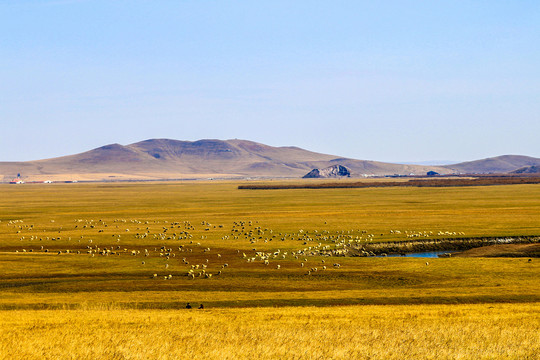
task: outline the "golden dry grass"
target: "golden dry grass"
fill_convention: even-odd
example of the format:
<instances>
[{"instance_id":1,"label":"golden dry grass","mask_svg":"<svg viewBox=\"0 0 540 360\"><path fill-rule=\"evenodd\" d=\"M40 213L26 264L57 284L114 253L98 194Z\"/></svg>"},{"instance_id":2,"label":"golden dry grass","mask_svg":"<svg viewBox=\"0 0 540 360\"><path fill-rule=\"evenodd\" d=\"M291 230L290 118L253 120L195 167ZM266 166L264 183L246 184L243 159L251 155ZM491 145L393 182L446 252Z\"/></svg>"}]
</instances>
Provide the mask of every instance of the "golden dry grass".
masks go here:
<instances>
[{"instance_id":1,"label":"golden dry grass","mask_svg":"<svg viewBox=\"0 0 540 360\"><path fill-rule=\"evenodd\" d=\"M281 270L261 263L248 263L242 258L230 262L222 274L209 279L199 278L191 280L186 276L190 265L185 265L178 259L165 269L165 260L157 256L141 265L141 257L123 256L55 255L19 254L2 254L0 282L0 309L29 309L79 308L81 304L121 304L125 307L140 308L178 308L188 301L202 301L210 307L282 306L293 305L399 304L506 302L528 302L540 300L539 274L540 261L529 262L525 259L489 259L451 258L429 259L429 266L425 266L426 259L410 258L339 258L342 267L317 271L308 277L299 260L273 260L272 264L281 263ZM321 257L308 258L307 267L321 267ZM210 261L208 271L215 273L218 268ZM171 280L163 280L162 275L174 274ZM153 273L159 274L158 278L152 278Z\"/></svg>"},{"instance_id":2,"label":"golden dry grass","mask_svg":"<svg viewBox=\"0 0 540 360\"><path fill-rule=\"evenodd\" d=\"M51 308L77 308L84 303L118 303L135 308L177 308L181 302L200 299L213 307L361 304L516 302L527 302L540 300L539 275L540 262L521 259L432 259L428 267L422 259L332 257L310 256L308 249L299 256L292 256L293 251L321 246L338 247L337 239L360 238L359 243L407 239L405 231L434 231L432 238L439 238L437 230L459 231L469 235L486 236L520 234L539 234L540 185L520 185L482 188L422 189L396 188L374 189L284 190L264 192L239 191L235 182L181 183L56 184L0 187L4 196L0 200L0 309ZM206 271L215 275L222 269L222 274L209 279L187 279L187 273L194 264L207 266ZM271 256L267 266L258 258L253 262L248 262L256 253L254 249L266 252L282 251L278 257ZM165 259L163 247L174 249L170 259ZM114 256L98 255L105 248L114 250ZM307 271L313 268L320 270L306 277ZM391 233L391 229L402 229L402 234ZM338 261L340 268L332 267ZM366 233L375 235L368 239Z\"/></svg>"},{"instance_id":3,"label":"golden dry grass","mask_svg":"<svg viewBox=\"0 0 540 360\"><path fill-rule=\"evenodd\" d=\"M1 185L0 220L4 222L15 219L21 219L44 230L41 235L55 235L62 225L63 237L84 235L99 239L112 234L113 228L105 233L74 231L75 219L104 219L108 222L118 218L130 220L135 219L146 221L189 221L198 227L196 235L204 234L199 225L202 221L225 225L229 229L234 220L257 220L259 225L277 232L295 233L300 229L337 231L364 230L375 235L373 241L406 240L405 231L439 231L462 232L469 236L540 235L538 220L540 216L540 185L519 185L488 187L450 188L420 188L281 190L259 192L236 190L238 183L230 182L206 183L185 183L56 184L15 186ZM0 228L1 245L14 244L18 238ZM215 231L205 243L211 244L227 231ZM274 244L259 243L258 246L273 248ZM389 233L393 229L402 230L401 235Z\"/></svg>"},{"instance_id":4,"label":"golden dry grass","mask_svg":"<svg viewBox=\"0 0 540 360\"><path fill-rule=\"evenodd\" d=\"M235 182L192 183L100 184L59 184L0 187L0 359L220 359L224 358L391 359L534 359L539 350L540 261L523 258L454 258L426 259L329 257L311 254L309 248L341 248L344 238L361 243L408 240L407 234L429 234L430 238L458 237L453 232L474 236L540 235L540 185L520 185L478 188L281 190L266 192L239 191ZM189 279L186 272L194 265L204 266L215 277ZM206 304L205 311L181 310L187 302ZM274 253L266 266L256 252Z\"/></svg>"},{"instance_id":5,"label":"golden dry grass","mask_svg":"<svg viewBox=\"0 0 540 360\"><path fill-rule=\"evenodd\" d=\"M212 310L136 311L112 309L69 311L0 311L0 359L476 359L537 359L540 352L540 303L528 304L368 306L267 308L229 309Z\"/></svg>"}]
</instances>

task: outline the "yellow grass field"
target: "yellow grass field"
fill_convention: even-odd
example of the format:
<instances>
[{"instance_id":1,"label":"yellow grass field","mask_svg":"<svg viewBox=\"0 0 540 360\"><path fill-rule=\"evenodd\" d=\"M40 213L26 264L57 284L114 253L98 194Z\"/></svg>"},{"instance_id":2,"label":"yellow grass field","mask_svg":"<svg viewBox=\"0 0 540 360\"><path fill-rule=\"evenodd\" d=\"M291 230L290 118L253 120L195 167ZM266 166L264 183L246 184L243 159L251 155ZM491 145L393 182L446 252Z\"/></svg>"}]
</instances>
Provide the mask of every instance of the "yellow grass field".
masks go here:
<instances>
[{"instance_id":1,"label":"yellow grass field","mask_svg":"<svg viewBox=\"0 0 540 360\"><path fill-rule=\"evenodd\" d=\"M538 337L540 329L540 304L363 306L261 308L198 310L123 310L113 309L66 311L0 311L0 359L420 359L538 359L540 344Z\"/></svg>"},{"instance_id":2,"label":"yellow grass field","mask_svg":"<svg viewBox=\"0 0 540 360\"><path fill-rule=\"evenodd\" d=\"M536 258L466 258L358 257L344 256L344 249L386 242L451 240L483 237L500 238L540 235L540 185L520 185L450 188L374 188L360 189L238 190L239 182L102 183L0 185L0 358L123 359L231 358L394 359L412 358L453 359L535 359L539 346L540 260ZM205 310L184 310L186 303L205 304Z\"/></svg>"}]
</instances>

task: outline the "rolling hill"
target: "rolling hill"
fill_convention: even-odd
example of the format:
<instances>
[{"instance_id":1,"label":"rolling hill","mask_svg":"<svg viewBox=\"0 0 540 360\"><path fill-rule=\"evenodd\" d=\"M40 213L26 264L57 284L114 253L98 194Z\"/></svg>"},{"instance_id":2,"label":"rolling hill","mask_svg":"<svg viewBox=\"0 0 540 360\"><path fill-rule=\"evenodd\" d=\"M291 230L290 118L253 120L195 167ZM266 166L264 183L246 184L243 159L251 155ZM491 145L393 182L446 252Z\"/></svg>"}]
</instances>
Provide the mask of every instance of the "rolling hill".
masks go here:
<instances>
[{"instance_id":1,"label":"rolling hill","mask_svg":"<svg viewBox=\"0 0 540 360\"><path fill-rule=\"evenodd\" d=\"M352 177L391 175L425 174L429 171L434 171L440 174L463 173L507 173L521 168L540 165L540 159L523 156L510 155L443 166L436 166L397 164L346 158L313 152L296 147L274 147L246 140L213 140L183 141L167 139L151 139L128 145L111 144L78 154L48 159L22 162L0 162L0 178L7 182L20 173L25 181L60 180L134 180L233 178L247 178L251 177L272 178L300 178L313 169L341 165L349 169Z\"/></svg>"},{"instance_id":2,"label":"rolling hill","mask_svg":"<svg viewBox=\"0 0 540 360\"><path fill-rule=\"evenodd\" d=\"M516 155L506 155L495 157L449 165L443 166L452 172L472 174L505 173L513 172L518 169L533 166L540 166L540 159L526 156Z\"/></svg>"},{"instance_id":3,"label":"rolling hill","mask_svg":"<svg viewBox=\"0 0 540 360\"><path fill-rule=\"evenodd\" d=\"M520 168L511 172L513 174L540 174L540 166L536 165L531 165L533 166L528 166Z\"/></svg>"},{"instance_id":4,"label":"rolling hill","mask_svg":"<svg viewBox=\"0 0 540 360\"><path fill-rule=\"evenodd\" d=\"M49 159L23 162L0 162L0 173L7 182L19 172L26 180L70 180L161 179L257 177L283 178L288 177L301 177L314 168L322 168L334 165L343 165L351 170L351 176L399 174L423 174L432 169L440 173L447 173L451 171L443 167L395 164L346 158L313 152L296 147L274 147L246 140L213 140L185 141L166 139L151 139L128 145L111 144L78 154Z\"/></svg>"}]
</instances>

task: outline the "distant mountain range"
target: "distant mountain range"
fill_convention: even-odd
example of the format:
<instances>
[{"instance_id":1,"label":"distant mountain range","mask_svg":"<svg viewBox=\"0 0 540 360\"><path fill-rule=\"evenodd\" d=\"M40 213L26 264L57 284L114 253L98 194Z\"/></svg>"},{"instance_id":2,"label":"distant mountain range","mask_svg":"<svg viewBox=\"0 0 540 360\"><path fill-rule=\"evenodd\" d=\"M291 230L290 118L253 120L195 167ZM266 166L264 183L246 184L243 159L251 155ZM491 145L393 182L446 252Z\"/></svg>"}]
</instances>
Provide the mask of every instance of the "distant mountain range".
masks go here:
<instances>
[{"instance_id":1,"label":"distant mountain range","mask_svg":"<svg viewBox=\"0 0 540 360\"><path fill-rule=\"evenodd\" d=\"M261 177L266 178L300 178L315 168L324 168L334 165L342 165L349 169L352 177L391 175L424 175L429 171L434 171L440 174L463 173L507 173L519 170L524 173L538 170L540 159L525 156L509 155L449 165L436 166L405 164L397 164L346 158L313 152L296 147L274 147L246 140L214 140L182 141L166 139L151 139L128 145L112 144L78 154L42 160L19 162L0 162L0 178L7 182L20 173L22 178L30 181L49 180L135 180L233 178Z\"/></svg>"}]
</instances>

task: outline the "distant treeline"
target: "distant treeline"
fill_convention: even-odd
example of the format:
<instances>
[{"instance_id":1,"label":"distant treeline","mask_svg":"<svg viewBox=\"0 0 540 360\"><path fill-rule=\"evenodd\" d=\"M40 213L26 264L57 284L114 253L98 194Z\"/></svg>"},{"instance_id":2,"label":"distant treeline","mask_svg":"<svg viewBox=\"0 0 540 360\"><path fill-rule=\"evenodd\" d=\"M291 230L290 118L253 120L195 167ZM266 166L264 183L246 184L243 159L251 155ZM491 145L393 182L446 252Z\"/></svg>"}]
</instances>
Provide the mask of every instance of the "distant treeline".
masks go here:
<instances>
[{"instance_id":1,"label":"distant treeline","mask_svg":"<svg viewBox=\"0 0 540 360\"><path fill-rule=\"evenodd\" d=\"M458 178L430 179L420 180L416 179L407 181L383 181L335 182L313 183L291 184L265 184L239 185L237 189L261 190L284 189L320 189L343 188L363 188L386 187L446 187L469 186L511 185L512 184L540 184L540 177L508 177L502 176L492 177L485 176L478 178Z\"/></svg>"}]
</instances>

